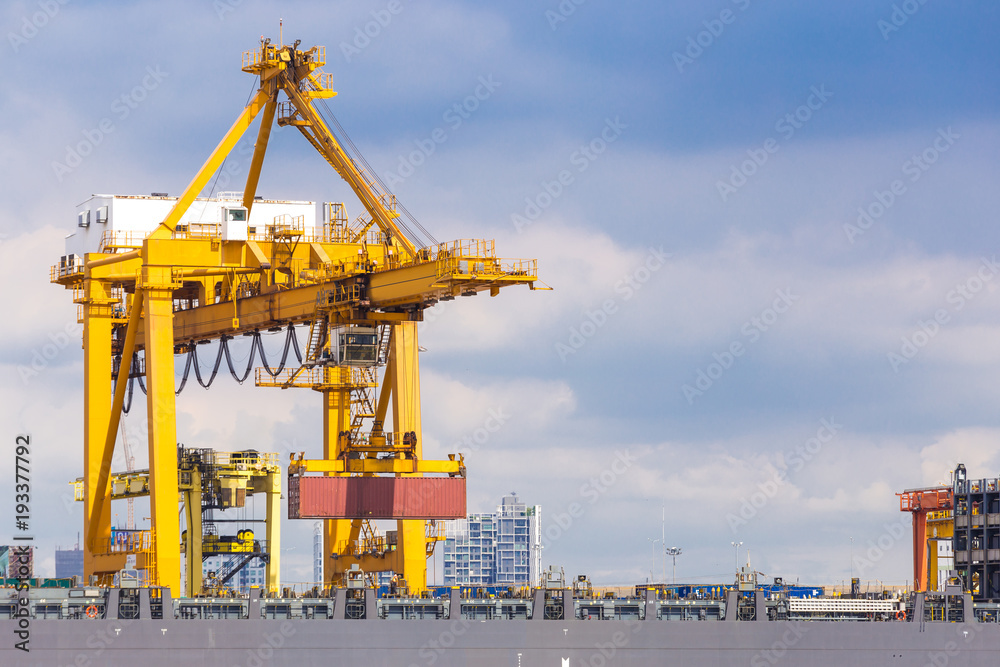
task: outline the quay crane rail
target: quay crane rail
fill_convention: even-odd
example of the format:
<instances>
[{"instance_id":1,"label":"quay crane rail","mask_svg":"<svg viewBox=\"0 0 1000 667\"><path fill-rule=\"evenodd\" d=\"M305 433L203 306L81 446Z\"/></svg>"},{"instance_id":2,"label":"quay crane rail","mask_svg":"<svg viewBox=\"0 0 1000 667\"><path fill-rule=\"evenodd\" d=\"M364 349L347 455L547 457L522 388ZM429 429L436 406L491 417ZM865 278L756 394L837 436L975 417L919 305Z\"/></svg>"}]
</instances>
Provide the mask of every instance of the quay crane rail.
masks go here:
<instances>
[{"instance_id":1,"label":"quay crane rail","mask_svg":"<svg viewBox=\"0 0 1000 667\"><path fill-rule=\"evenodd\" d=\"M462 480L461 510L464 515L464 465L460 456L444 461L425 461L422 451L417 330L423 310L438 302L521 284L536 289L537 260L502 260L496 256L493 241L465 240L423 246L397 210L401 208L359 155L351 156L333 132L315 103L333 97L332 76L318 69L326 63L324 46L307 50L262 39L258 48L243 53L242 70L260 78L258 90L162 221L144 238L111 238L99 252L52 267L52 281L71 290L82 311L85 385L83 482L85 574L107 584L124 558L101 547L110 538L111 462L134 354L143 351L148 437L151 528L148 563L155 563L154 581L179 594L181 539L178 514L178 476L174 355L203 342L309 322L310 334L301 368L275 379L258 376L258 386L309 387L323 395L323 460L295 459L295 472L305 481L309 472L364 480L387 474L399 479L435 474ZM273 122L296 128L349 185L367 212L349 224L342 205L331 205L322 227L310 235L296 220L282 219L255 229L247 227ZM427 551L440 534L423 519L399 519L393 539L380 540L363 516L335 516L325 519L325 585L343 583L353 564L368 572L390 569L402 576L412 593L425 590ZM259 114L261 121L242 198L222 209L222 221L212 224L181 224L185 213ZM383 431L391 411L393 434ZM388 549L378 554L370 546L384 543ZM384 369L379 387L377 368Z\"/></svg>"}]
</instances>

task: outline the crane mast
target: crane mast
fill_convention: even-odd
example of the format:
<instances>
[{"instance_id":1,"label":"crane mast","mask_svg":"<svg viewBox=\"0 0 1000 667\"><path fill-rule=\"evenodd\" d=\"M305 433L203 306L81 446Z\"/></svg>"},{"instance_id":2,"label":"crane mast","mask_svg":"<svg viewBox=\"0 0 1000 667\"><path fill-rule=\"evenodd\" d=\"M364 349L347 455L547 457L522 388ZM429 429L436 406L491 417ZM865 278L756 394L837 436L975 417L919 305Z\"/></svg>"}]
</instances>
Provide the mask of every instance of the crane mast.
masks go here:
<instances>
[{"instance_id":1,"label":"crane mast","mask_svg":"<svg viewBox=\"0 0 1000 667\"><path fill-rule=\"evenodd\" d=\"M198 344L308 323L309 337L301 366L278 373L256 374L256 386L312 388L321 395L324 422L321 460L295 456L289 468L289 488L344 495L377 485L407 499L409 509L358 507L311 511L324 521L325 585L340 585L351 570L396 572L413 593L426 586L426 560L441 535L436 519L465 515L465 465L459 454L437 462L423 458L417 326L425 309L443 301L520 284L536 290L536 260L502 260L495 255L493 240L465 240L424 245L401 219L395 199L342 145L314 103L333 97L332 76L323 72L325 47L299 50L299 44L275 46L263 38L257 49L243 53L242 71L259 76L259 88L156 229L137 241L105 240L101 252L87 254L79 268L53 267L53 281L70 289L82 312L85 376L83 477L85 573L107 582L125 558L104 548L110 533L110 466L134 355L143 352L138 374L145 378L151 531L148 549L137 556L137 567L147 570L147 578L179 593L181 576L174 357ZM353 190L367 212L349 225L342 205L330 205L323 227L310 232L288 216L254 228L247 227L273 123L295 127ZM223 210L221 224L182 224L184 214L258 115L261 120L242 198ZM429 509L444 488L462 497L448 509ZM397 530L381 536L370 521L375 518L396 519ZM296 497L289 507L292 516L307 514Z\"/></svg>"}]
</instances>

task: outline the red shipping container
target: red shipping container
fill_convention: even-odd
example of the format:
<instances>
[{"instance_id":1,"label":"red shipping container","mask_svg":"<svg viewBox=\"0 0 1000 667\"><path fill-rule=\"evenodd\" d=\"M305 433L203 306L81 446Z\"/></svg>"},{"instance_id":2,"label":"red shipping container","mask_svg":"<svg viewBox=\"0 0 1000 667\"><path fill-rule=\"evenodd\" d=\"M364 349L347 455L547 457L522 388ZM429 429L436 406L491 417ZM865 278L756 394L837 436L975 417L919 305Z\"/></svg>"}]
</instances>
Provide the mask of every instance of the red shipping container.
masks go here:
<instances>
[{"instance_id":1,"label":"red shipping container","mask_svg":"<svg viewBox=\"0 0 1000 667\"><path fill-rule=\"evenodd\" d=\"M466 479L462 477L359 477L305 476L291 475L289 479L289 519L457 519L466 517Z\"/></svg>"}]
</instances>

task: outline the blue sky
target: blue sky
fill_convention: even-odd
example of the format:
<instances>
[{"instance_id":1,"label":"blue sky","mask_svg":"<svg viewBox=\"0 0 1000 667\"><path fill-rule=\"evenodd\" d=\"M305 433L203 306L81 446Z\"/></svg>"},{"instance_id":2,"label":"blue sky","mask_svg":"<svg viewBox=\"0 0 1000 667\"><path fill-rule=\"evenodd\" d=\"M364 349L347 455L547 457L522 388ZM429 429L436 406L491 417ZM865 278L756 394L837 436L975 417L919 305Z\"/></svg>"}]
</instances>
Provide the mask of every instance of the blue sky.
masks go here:
<instances>
[{"instance_id":1,"label":"blue sky","mask_svg":"<svg viewBox=\"0 0 1000 667\"><path fill-rule=\"evenodd\" d=\"M975 2L581 2L559 2L461 3L371 2L54 2L7 2L2 11L0 169L7 195L0 216L0 269L13 289L4 297L9 323L0 347L5 379L0 410L10 433L29 431L54 456L35 476L37 489L61 498L79 472L82 366L79 347L61 336L76 319L69 296L46 282L78 203L94 193L180 192L239 112L254 82L239 70L239 56L285 19L285 40L324 45L338 95L329 105L380 175L388 178L439 127L447 138L393 189L437 239L495 237L501 256L534 257L551 292L513 292L450 303L422 327L425 442L433 455L464 449L470 470L470 509L488 512L511 489L551 518L543 560L604 583L631 583L646 578L664 506L669 545L682 546L678 579L725 581L732 575L732 541L743 541L763 573L830 584L850 577L852 536L862 579L902 584L911 577L909 535L897 539L897 490L942 481L959 461L976 477L996 476L1000 355L996 268L998 62L994 51L1000 8ZM318 451L320 416L315 397L222 384L203 395L190 388L179 399L181 439L190 446ZM274 133L260 188L269 197L346 201L353 216L361 207L296 132ZM42 549L75 541L80 508L35 502ZM286 526L285 579L310 578L310 526ZM494 84L459 124L448 111L474 93L484 79ZM468 446L493 409L511 415L484 443ZM575 501L587 510L565 530L554 522ZM92 148L77 166L64 170L68 152L88 140ZM129 416L128 430L141 445L144 426ZM609 478L593 504L587 484ZM620 474L611 467L624 452L631 463ZM34 375L23 371L54 345ZM562 171L572 178L552 197Z\"/></svg>"}]
</instances>

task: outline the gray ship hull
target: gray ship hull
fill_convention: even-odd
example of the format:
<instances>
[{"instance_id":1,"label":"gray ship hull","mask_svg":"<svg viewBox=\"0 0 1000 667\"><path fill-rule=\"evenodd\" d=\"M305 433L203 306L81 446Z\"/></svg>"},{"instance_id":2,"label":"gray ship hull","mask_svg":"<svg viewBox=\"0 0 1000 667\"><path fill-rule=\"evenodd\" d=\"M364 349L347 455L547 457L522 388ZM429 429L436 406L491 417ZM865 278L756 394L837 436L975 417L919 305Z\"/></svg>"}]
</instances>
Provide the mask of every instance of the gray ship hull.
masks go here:
<instances>
[{"instance_id":1,"label":"gray ship hull","mask_svg":"<svg viewBox=\"0 0 1000 667\"><path fill-rule=\"evenodd\" d=\"M742 622L706 621L646 621L396 620L88 620L35 620L30 625L29 653L15 649L17 621L0 620L0 631L6 639L0 653L2 666L49 666L138 665L142 667L302 666L325 664L348 664L393 667L478 665L484 667L600 667L604 665L701 667L790 665L829 666L984 666L1000 662L1000 625L977 623L845 622L802 621Z\"/></svg>"}]
</instances>

